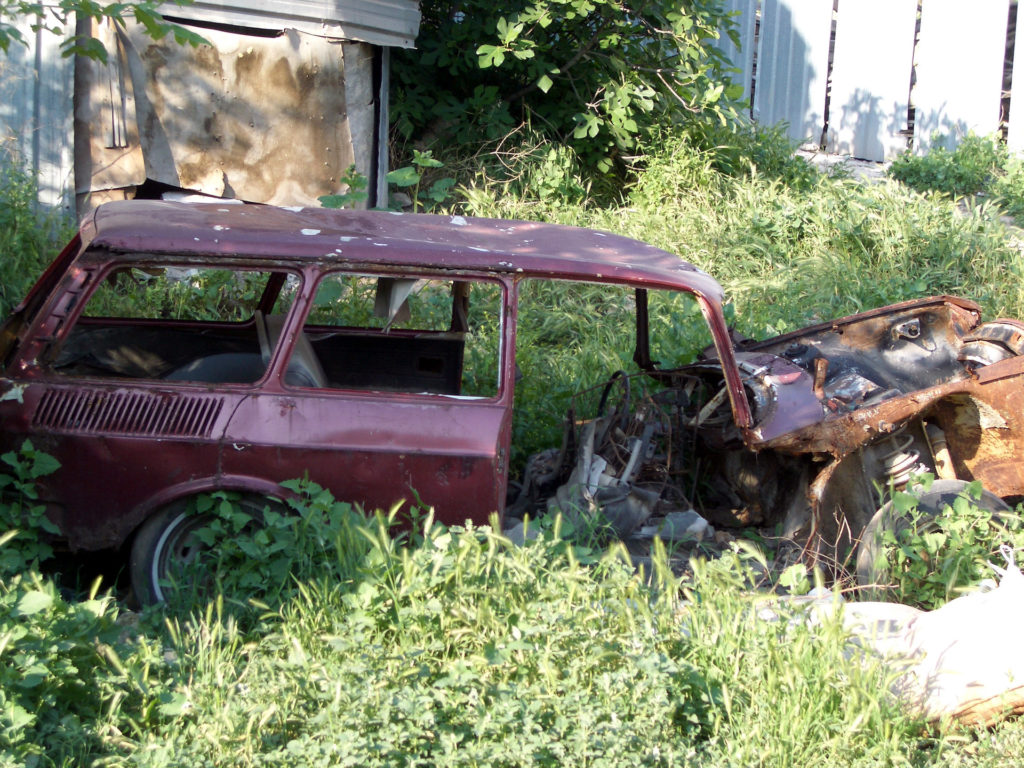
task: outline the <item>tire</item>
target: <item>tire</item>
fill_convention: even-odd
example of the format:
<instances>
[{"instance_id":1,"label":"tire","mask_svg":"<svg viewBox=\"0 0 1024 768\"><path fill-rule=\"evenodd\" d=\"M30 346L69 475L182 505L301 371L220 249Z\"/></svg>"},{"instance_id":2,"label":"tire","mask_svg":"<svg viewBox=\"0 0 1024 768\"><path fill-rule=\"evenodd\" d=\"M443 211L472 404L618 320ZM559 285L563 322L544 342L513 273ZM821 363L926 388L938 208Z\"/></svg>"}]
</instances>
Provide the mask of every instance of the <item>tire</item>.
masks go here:
<instances>
[{"instance_id":1,"label":"tire","mask_svg":"<svg viewBox=\"0 0 1024 768\"><path fill-rule=\"evenodd\" d=\"M198 601L211 597L215 580L214 575L202 568L201 559L213 553L213 548L198 539L194 532L215 520L214 515L190 513L190 498L182 498L158 511L145 521L134 538L131 551L129 568L133 590L137 601L143 606L167 602L170 597L177 596ZM237 503L255 516L261 516L265 506L276 503L267 498L243 496Z\"/></svg>"},{"instance_id":2,"label":"tire","mask_svg":"<svg viewBox=\"0 0 1024 768\"><path fill-rule=\"evenodd\" d=\"M889 531L897 534L909 527L911 522L908 517L895 511L891 501L880 508L864 528L857 550L856 579L858 586L866 589L868 599L885 599L886 588L878 586L886 582L889 573L882 542L884 532ZM928 491L919 494L918 511L925 517L935 518L965 493L968 483L960 480L940 480L934 481ZM973 502L980 508L998 514L1012 510L1002 499L984 489L980 498ZM929 526L927 520L923 523L924 530L928 530Z\"/></svg>"}]
</instances>

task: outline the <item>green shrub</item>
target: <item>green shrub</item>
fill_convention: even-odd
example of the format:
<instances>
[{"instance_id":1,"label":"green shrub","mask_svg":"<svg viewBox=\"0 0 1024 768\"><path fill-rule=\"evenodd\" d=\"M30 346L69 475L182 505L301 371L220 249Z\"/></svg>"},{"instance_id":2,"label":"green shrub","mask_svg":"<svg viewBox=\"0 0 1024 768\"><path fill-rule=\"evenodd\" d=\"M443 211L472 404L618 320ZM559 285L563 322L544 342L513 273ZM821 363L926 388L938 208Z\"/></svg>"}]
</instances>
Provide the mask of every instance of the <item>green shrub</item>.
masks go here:
<instances>
[{"instance_id":1,"label":"green shrub","mask_svg":"<svg viewBox=\"0 0 1024 768\"><path fill-rule=\"evenodd\" d=\"M890 165L889 175L918 191L936 191L955 198L978 194L986 190L996 176L1000 175L1008 159L1008 153L1004 144L995 137L980 137L970 133L960 141L952 152L945 148L937 136L933 148L923 155L916 155L909 151L902 154Z\"/></svg>"},{"instance_id":2,"label":"green shrub","mask_svg":"<svg viewBox=\"0 0 1024 768\"><path fill-rule=\"evenodd\" d=\"M734 21L720 3L703 1L682 5L661 0L629 7L607 0L569 0L557 3L523 0L501 6L483 2L440 2L425 2L416 50L398 50L394 55L390 114L400 137L427 146L474 146L497 141L520 125L530 124L556 146L570 146L588 181L606 179L601 191L615 192L633 159L663 125L720 123L735 119L743 88L730 83L730 64L721 53L721 38L736 34Z\"/></svg>"},{"instance_id":3,"label":"green shrub","mask_svg":"<svg viewBox=\"0 0 1024 768\"><path fill-rule=\"evenodd\" d=\"M65 599L54 580L39 573L37 564L53 555L46 536L57 532L38 503L34 481L57 468L56 461L26 442L20 452L1 456L8 473L0 475L4 495L0 510L0 612L0 766L65 766L89 764L96 756L124 754L127 734L149 725L161 715L160 708L171 696L159 682L151 648L142 643L129 644L118 621L119 611L111 595L99 595L97 581L83 600Z\"/></svg>"},{"instance_id":4,"label":"green shrub","mask_svg":"<svg viewBox=\"0 0 1024 768\"><path fill-rule=\"evenodd\" d=\"M1009 157L1003 169L1003 173L996 176L989 191L1004 211L1018 222L1024 221L1024 156L1015 153Z\"/></svg>"},{"instance_id":5,"label":"green shrub","mask_svg":"<svg viewBox=\"0 0 1024 768\"><path fill-rule=\"evenodd\" d=\"M60 532L45 515L45 506L39 503L35 483L37 478L50 474L59 467L59 463L49 455L36 450L27 439L18 453L8 452L0 456L6 472L0 473L0 549L0 580L14 576L26 570L38 567L39 563L51 557L54 551L46 538Z\"/></svg>"}]
</instances>

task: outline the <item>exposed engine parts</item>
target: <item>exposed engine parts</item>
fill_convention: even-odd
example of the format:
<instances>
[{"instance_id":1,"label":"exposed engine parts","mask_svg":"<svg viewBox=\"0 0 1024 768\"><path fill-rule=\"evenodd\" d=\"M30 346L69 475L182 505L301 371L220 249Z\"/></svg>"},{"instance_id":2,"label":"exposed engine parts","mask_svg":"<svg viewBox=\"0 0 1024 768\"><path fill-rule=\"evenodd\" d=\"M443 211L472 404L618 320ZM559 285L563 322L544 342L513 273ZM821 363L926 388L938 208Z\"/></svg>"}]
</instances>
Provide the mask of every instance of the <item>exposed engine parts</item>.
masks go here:
<instances>
[{"instance_id":1,"label":"exposed engine parts","mask_svg":"<svg viewBox=\"0 0 1024 768\"><path fill-rule=\"evenodd\" d=\"M663 534L696 544L715 532L757 527L762 538L775 538L784 549L835 574L846 571L864 528L893 491L903 489L924 473L948 482L980 480L996 497L1024 496L1024 471L1018 458L1024 450L1024 392L995 366L1024 350L1024 324L1005 320L971 328L971 315L959 306L949 304L894 316L871 314L762 343L742 343L736 358L756 426L744 431L733 420L727 390L711 357L677 370L650 370L643 374L614 373L603 385L577 395L568 414L563 446L531 458L521 492L508 514L534 517L558 511L571 520L603 526L623 539ZM681 514L695 527L677 536ZM934 384L919 388L926 375Z\"/></svg>"}]
</instances>

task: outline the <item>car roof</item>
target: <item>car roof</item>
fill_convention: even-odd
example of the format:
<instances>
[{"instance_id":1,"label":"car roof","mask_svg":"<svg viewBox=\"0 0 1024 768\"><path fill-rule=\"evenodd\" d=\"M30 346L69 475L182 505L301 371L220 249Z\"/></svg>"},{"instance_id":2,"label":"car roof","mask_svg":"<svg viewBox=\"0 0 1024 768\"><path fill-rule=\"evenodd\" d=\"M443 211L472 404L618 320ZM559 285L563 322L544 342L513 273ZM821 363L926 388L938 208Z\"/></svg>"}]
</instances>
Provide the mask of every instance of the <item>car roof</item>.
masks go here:
<instances>
[{"instance_id":1,"label":"car roof","mask_svg":"<svg viewBox=\"0 0 1024 768\"><path fill-rule=\"evenodd\" d=\"M521 274L526 277L624 283L641 287L664 288L693 292L720 304L723 290L715 279L676 255L637 240L595 230L530 221L503 220L458 216L241 204L227 201L204 203L135 200L112 202L99 206L82 225L83 244L128 254L147 253L189 257L210 254L272 260L283 259L351 265L383 265L410 269L421 268Z\"/></svg>"}]
</instances>

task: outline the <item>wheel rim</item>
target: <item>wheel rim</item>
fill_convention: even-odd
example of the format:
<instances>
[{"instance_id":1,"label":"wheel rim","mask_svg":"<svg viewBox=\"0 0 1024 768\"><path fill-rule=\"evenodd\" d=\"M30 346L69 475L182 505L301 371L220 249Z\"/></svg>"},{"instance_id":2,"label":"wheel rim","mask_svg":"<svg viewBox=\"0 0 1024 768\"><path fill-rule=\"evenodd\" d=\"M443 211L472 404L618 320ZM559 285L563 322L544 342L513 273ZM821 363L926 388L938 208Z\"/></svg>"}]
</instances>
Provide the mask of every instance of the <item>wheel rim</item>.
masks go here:
<instances>
[{"instance_id":1,"label":"wheel rim","mask_svg":"<svg viewBox=\"0 0 1024 768\"><path fill-rule=\"evenodd\" d=\"M858 586L868 589L868 598L873 599L884 599L890 590L881 583L889 572L889 565L882 541L884 532L889 531L898 534L910 526L911 522L907 516L894 511L893 504L889 501L879 509L864 528L857 550L856 567L856 579ZM918 510L923 514L917 529L927 532L936 528L935 518L948 506L952 506L956 499L965 493L969 483L959 480L940 480L933 481L930 489L919 494ZM980 498L970 500L973 504L992 513L997 519L1000 513L1011 511L1010 507L1001 498L984 489Z\"/></svg>"},{"instance_id":2,"label":"wheel rim","mask_svg":"<svg viewBox=\"0 0 1024 768\"><path fill-rule=\"evenodd\" d=\"M208 515L193 515L183 511L168 524L156 542L150 567L150 581L155 599L159 602L165 602L170 593L164 589L186 573L198 569L200 557L211 549L195 536L195 531L210 523L211 519Z\"/></svg>"}]
</instances>

